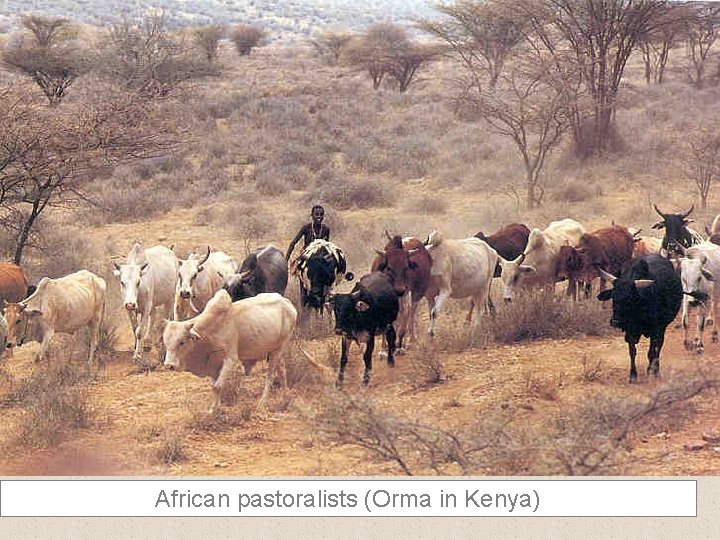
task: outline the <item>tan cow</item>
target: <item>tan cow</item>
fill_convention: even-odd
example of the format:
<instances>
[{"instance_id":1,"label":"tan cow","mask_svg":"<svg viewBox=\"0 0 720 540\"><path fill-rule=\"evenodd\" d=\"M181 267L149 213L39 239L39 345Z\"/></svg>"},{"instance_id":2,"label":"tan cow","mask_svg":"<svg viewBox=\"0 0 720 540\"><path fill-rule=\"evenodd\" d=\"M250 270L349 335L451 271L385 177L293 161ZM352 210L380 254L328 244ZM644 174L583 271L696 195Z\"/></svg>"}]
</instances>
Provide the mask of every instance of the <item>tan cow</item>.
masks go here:
<instances>
[{"instance_id":1,"label":"tan cow","mask_svg":"<svg viewBox=\"0 0 720 540\"><path fill-rule=\"evenodd\" d=\"M7 347L11 348L29 341L39 341L41 345L35 360L39 361L45 358L49 344L55 333L75 334L79 329L88 327L90 334L89 362L93 362L98 343L100 328L103 317L106 294L106 285L105 280L86 270L81 270L72 274L55 279L45 277L38 283L36 291L32 295L18 303L5 303L5 313L8 325Z\"/></svg>"},{"instance_id":2,"label":"tan cow","mask_svg":"<svg viewBox=\"0 0 720 540\"><path fill-rule=\"evenodd\" d=\"M266 382L258 407L262 406L268 398L272 382L276 373L281 372L283 387L287 386L283 354L292 336L297 320L297 311L291 302L277 293L265 293L233 303L229 294L224 289L217 292L199 315L188 320L167 322L163 335L163 340L167 351L165 365L181 371L188 371L200 377L211 376L214 399L210 413L220 405L221 393L236 365L240 362L254 362L268 354L269 363Z\"/></svg>"}]
</instances>

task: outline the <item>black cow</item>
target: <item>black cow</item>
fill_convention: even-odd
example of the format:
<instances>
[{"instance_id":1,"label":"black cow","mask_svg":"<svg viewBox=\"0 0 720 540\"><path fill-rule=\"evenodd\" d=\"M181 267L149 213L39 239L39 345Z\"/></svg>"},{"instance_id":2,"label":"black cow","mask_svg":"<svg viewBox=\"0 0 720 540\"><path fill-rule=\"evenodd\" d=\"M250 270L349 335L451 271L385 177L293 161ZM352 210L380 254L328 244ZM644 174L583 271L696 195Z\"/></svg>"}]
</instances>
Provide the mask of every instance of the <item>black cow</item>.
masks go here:
<instances>
[{"instance_id":1,"label":"black cow","mask_svg":"<svg viewBox=\"0 0 720 540\"><path fill-rule=\"evenodd\" d=\"M295 267L300 279L302 306L314 308L321 314L327 298L335 282L343 277L349 281L355 278L351 272L346 272L346 260L342 250L330 242L323 240L315 240L306 247L296 262Z\"/></svg>"},{"instance_id":2,"label":"black cow","mask_svg":"<svg viewBox=\"0 0 720 540\"><path fill-rule=\"evenodd\" d=\"M693 231L690 231L687 227L691 220L686 219L694 209L694 204L686 213L672 214L666 214L660 211L657 206L653 204L654 209L664 220L657 223L652 226L653 229L665 229L665 234L662 243L662 249L678 254L678 245L688 248L703 241L703 238Z\"/></svg>"},{"instance_id":3,"label":"black cow","mask_svg":"<svg viewBox=\"0 0 720 540\"><path fill-rule=\"evenodd\" d=\"M246 257L237 272L225 280L224 288L230 295L233 302L254 296L260 293L269 292L276 292L284 296L288 281L288 267L283 252L271 244L257 249Z\"/></svg>"},{"instance_id":4,"label":"black cow","mask_svg":"<svg viewBox=\"0 0 720 540\"><path fill-rule=\"evenodd\" d=\"M387 361L389 366L394 366L394 357L396 345L396 335L393 325L399 310L398 296L389 278L381 272L373 272L363 276L349 294L336 294L329 300L333 306L335 317L335 333L342 336L341 355L337 386L341 388L344 378L344 373L348 358L349 339L358 343L365 341L366 347L363 357L365 365L363 382L366 386L370 381L375 335L384 333L388 344L388 354Z\"/></svg>"},{"instance_id":5,"label":"black cow","mask_svg":"<svg viewBox=\"0 0 720 540\"><path fill-rule=\"evenodd\" d=\"M667 326L674 320L680 308L683 294L681 281L671 262L657 254L649 254L634 260L618 279L600 269L600 273L614 286L598 294L598 300L605 301L612 298L613 310L611 325L624 331L630 354L630 383L637 379L636 362L637 345L642 335L651 339L648 354L648 373L657 376L660 368L659 358Z\"/></svg>"}]
</instances>

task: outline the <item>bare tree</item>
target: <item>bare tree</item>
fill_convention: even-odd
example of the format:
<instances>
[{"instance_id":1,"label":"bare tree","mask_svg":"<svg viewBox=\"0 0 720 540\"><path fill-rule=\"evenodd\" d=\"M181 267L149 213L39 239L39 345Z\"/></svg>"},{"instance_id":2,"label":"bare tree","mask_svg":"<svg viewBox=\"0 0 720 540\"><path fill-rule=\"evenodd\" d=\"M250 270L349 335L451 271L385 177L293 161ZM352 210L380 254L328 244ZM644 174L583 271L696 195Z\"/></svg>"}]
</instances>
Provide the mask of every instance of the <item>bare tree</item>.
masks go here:
<instances>
[{"instance_id":1,"label":"bare tree","mask_svg":"<svg viewBox=\"0 0 720 540\"><path fill-rule=\"evenodd\" d=\"M564 76L558 76L551 61L527 58L524 62L517 62L509 72L500 76L494 88L479 88L470 81L465 92L460 96L459 103L461 112L482 118L493 131L510 139L515 145L522 159L525 171L524 188L527 208L539 206L542 202L544 194L541 173L549 155L559 142L572 121L575 93Z\"/></svg>"},{"instance_id":2,"label":"bare tree","mask_svg":"<svg viewBox=\"0 0 720 540\"><path fill-rule=\"evenodd\" d=\"M698 3L687 7L692 11L688 21L686 40L687 73L690 81L698 90L704 86L707 66L712 55L711 50L718 37L720 29L720 6L708 3Z\"/></svg>"},{"instance_id":3,"label":"bare tree","mask_svg":"<svg viewBox=\"0 0 720 540\"><path fill-rule=\"evenodd\" d=\"M387 65L386 69L388 74L397 82L399 93L405 93L413 83L417 81L417 75L420 70L434 60L440 55L440 50L437 46L426 44L420 44L409 42L399 44L391 49L388 53Z\"/></svg>"},{"instance_id":4,"label":"bare tree","mask_svg":"<svg viewBox=\"0 0 720 540\"><path fill-rule=\"evenodd\" d=\"M230 39L235 45L238 52L241 56L249 55L253 48L257 47L260 41L265 35L264 31L251 25L240 24L234 26L230 33Z\"/></svg>"},{"instance_id":5,"label":"bare tree","mask_svg":"<svg viewBox=\"0 0 720 540\"><path fill-rule=\"evenodd\" d=\"M113 95L104 91L95 103L69 104L61 108L39 109L25 102L20 95L5 91L0 98L0 223L16 233L15 262L19 264L38 219L49 208L77 207L80 203L89 201L92 195L84 191L84 182L93 176L94 172L111 164L164 154L177 146L182 139L181 129L167 119L171 117L160 108L137 95Z\"/></svg>"},{"instance_id":6,"label":"bare tree","mask_svg":"<svg viewBox=\"0 0 720 540\"><path fill-rule=\"evenodd\" d=\"M684 163L687 174L694 182L701 200L701 206L704 211L707 207L707 200L712 186L720 177L720 133L710 127L696 131L689 139L687 152L684 158Z\"/></svg>"},{"instance_id":7,"label":"bare tree","mask_svg":"<svg viewBox=\"0 0 720 540\"><path fill-rule=\"evenodd\" d=\"M22 17L21 21L24 27L31 32L38 47L45 48L49 48L56 44L60 40L68 36L62 36L70 28L70 21L62 18L53 18L37 15L31 15Z\"/></svg>"},{"instance_id":8,"label":"bare tree","mask_svg":"<svg viewBox=\"0 0 720 540\"><path fill-rule=\"evenodd\" d=\"M208 62L212 63L216 60L219 50L220 41L225 33L225 26L217 24L200 27L193 30L193 36L196 46L203 52Z\"/></svg>"},{"instance_id":9,"label":"bare tree","mask_svg":"<svg viewBox=\"0 0 720 540\"><path fill-rule=\"evenodd\" d=\"M643 35L639 43L640 48L643 54L643 59L645 67L645 79L648 84L652 82L659 84L663 83L666 68L670 52L683 37L687 35L692 11L688 5L666 2L657 16L658 24L648 29L647 33Z\"/></svg>"},{"instance_id":10,"label":"bare tree","mask_svg":"<svg viewBox=\"0 0 720 540\"><path fill-rule=\"evenodd\" d=\"M458 0L451 4L441 4L436 8L450 19L446 21L424 21L420 26L426 31L443 40L462 61L470 72L486 74L488 85L494 86L503 70L505 63L519 43L523 41L527 23L525 19L517 16L516 2L505 0Z\"/></svg>"}]
</instances>

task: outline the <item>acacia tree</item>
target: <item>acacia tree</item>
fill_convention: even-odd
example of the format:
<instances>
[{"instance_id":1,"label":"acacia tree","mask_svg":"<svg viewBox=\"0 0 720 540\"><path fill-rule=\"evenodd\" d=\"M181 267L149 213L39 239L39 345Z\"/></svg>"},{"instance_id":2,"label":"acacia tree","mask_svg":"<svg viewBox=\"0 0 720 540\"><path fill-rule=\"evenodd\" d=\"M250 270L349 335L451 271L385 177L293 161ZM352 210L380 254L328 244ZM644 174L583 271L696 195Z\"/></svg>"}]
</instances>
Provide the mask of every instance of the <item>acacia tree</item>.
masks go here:
<instances>
[{"instance_id":1,"label":"acacia tree","mask_svg":"<svg viewBox=\"0 0 720 540\"><path fill-rule=\"evenodd\" d=\"M9 68L31 78L43 92L51 106L58 105L63 99L69 86L88 69L86 54L77 44L70 42L67 38L71 37L71 25L66 19L58 19L35 16L22 18L22 23L32 36L31 41L19 37L14 46L3 51L3 63Z\"/></svg>"},{"instance_id":2,"label":"acacia tree","mask_svg":"<svg viewBox=\"0 0 720 540\"><path fill-rule=\"evenodd\" d=\"M230 39L234 44L240 56L249 55L253 48L257 47L260 41L265 35L264 31L251 25L243 24L237 24L231 30L230 35Z\"/></svg>"},{"instance_id":3,"label":"acacia tree","mask_svg":"<svg viewBox=\"0 0 720 540\"><path fill-rule=\"evenodd\" d=\"M316 39L311 40L311 44L315 47L319 55L327 61L331 65L336 65L339 61L342 54L346 46L350 43L352 37L349 33L340 32L326 31Z\"/></svg>"},{"instance_id":4,"label":"acacia tree","mask_svg":"<svg viewBox=\"0 0 720 540\"><path fill-rule=\"evenodd\" d=\"M652 26L640 40L639 45L642 52L645 69L645 79L648 84L652 82L659 84L663 83L666 68L670 52L688 31L688 26L692 12L687 5L666 2L657 16L657 24Z\"/></svg>"},{"instance_id":5,"label":"acacia tree","mask_svg":"<svg viewBox=\"0 0 720 540\"><path fill-rule=\"evenodd\" d=\"M684 159L685 168L688 175L692 180L696 187L701 200L701 206L704 211L707 207L707 200L712 186L720 177L720 134L715 129L699 129L689 140L687 152Z\"/></svg>"},{"instance_id":6,"label":"acacia tree","mask_svg":"<svg viewBox=\"0 0 720 540\"><path fill-rule=\"evenodd\" d=\"M390 72L393 51L398 51L409 45L407 34L403 28L391 23L376 23L368 28L365 34L359 37L347 47L346 58L349 63L367 71L372 81L375 91L379 88L386 74Z\"/></svg>"},{"instance_id":7,"label":"acacia tree","mask_svg":"<svg viewBox=\"0 0 720 540\"><path fill-rule=\"evenodd\" d=\"M492 88L496 83L506 62L518 45L523 41L527 24L526 19L517 16L516 3L506 0L458 0L451 4L440 4L436 9L448 18L444 21L424 21L419 27L444 41L464 64L469 72L487 75L476 84L486 81Z\"/></svg>"},{"instance_id":8,"label":"acacia tree","mask_svg":"<svg viewBox=\"0 0 720 540\"><path fill-rule=\"evenodd\" d=\"M698 90L704 86L707 66L711 57L711 50L719 35L720 27L720 6L707 3L687 6L691 10L686 31L686 48L687 74L690 81Z\"/></svg>"},{"instance_id":9,"label":"acacia tree","mask_svg":"<svg viewBox=\"0 0 720 540\"><path fill-rule=\"evenodd\" d=\"M573 130L577 151L585 154L589 149L600 155L608 150L612 132L613 113L626 63L642 38L664 24L662 16L664 2L660 0L539 0L516 3L516 9L532 26L532 42L539 46L545 46L553 56L570 49L582 77L582 81L592 101L591 121L590 126L576 125ZM558 43L557 36L562 38Z\"/></svg>"},{"instance_id":10,"label":"acacia tree","mask_svg":"<svg viewBox=\"0 0 720 540\"><path fill-rule=\"evenodd\" d=\"M566 77L557 74L551 61L526 57L525 61L516 63L505 73L500 75L494 88L479 88L470 82L459 99L460 111L482 118L493 131L510 139L516 146L525 169L524 188L527 208L539 206L543 201L544 191L541 174L548 157L561 140L563 134L569 128L572 118L575 94L569 90ZM513 192L518 190L513 185Z\"/></svg>"},{"instance_id":11,"label":"acacia tree","mask_svg":"<svg viewBox=\"0 0 720 540\"><path fill-rule=\"evenodd\" d=\"M85 189L85 181L93 176L94 172L110 164L163 155L177 146L184 136L181 130L160 105L148 101L135 94L115 95L107 91L93 103L69 104L61 108L39 109L23 101L21 96L5 90L0 97L0 223L16 235L14 261L19 264L38 219L48 208L73 207L93 197Z\"/></svg>"},{"instance_id":12,"label":"acacia tree","mask_svg":"<svg viewBox=\"0 0 720 540\"><path fill-rule=\"evenodd\" d=\"M219 52L219 47L220 41L225 33L225 27L219 24L200 27L193 30L193 37L196 45L203 53L206 57L207 61L211 63L215 61Z\"/></svg>"}]
</instances>

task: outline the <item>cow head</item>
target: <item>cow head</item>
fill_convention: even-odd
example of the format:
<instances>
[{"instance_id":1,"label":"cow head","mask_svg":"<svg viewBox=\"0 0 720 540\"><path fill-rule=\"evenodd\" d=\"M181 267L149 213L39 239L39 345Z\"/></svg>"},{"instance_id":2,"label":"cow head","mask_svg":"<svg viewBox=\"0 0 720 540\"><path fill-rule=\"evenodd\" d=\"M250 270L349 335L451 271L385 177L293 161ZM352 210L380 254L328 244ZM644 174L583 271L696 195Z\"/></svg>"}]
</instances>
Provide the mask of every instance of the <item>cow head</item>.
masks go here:
<instances>
[{"instance_id":1,"label":"cow head","mask_svg":"<svg viewBox=\"0 0 720 540\"><path fill-rule=\"evenodd\" d=\"M372 299L364 298L360 290L356 290L348 294L336 294L331 296L327 301L332 305L335 318L335 333L338 335L345 335L352 339L357 339L357 330L363 327L361 322L363 314L369 311L372 303Z\"/></svg>"},{"instance_id":2,"label":"cow head","mask_svg":"<svg viewBox=\"0 0 720 540\"><path fill-rule=\"evenodd\" d=\"M138 310L138 300L141 282L142 277L147 270L149 263L135 264L127 264L119 265L114 262L114 275L119 278L123 300L123 304L128 311L135 312Z\"/></svg>"},{"instance_id":3,"label":"cow head","mask_svg":"<svg viewBox=\"0 0 720 540\"><path fill-rule=\"evenodd\" d=\"M610 322L611 326L625 330L627 326L637 319L640 313L642 317L646 299L643 292L654 284L654 280L649 279L649 268L646 261L640 259L623 273L619 279L599 268L600 275L606 279L613 287L600 292L597 297L601 301L612 300L613 315Z\"/></svg>"},{"instance_id":4,"label":"cow head","mask_svg":"<svg viewBox=\"0 0 720 540\"><path fill-rule=\"evenodd\" d=\"M42 311L36 307L29 307L25 302L15 303L10 303L4 300L4 314L7 324L7 329L6 348L13 348L16 346L22 346L25 342L33 339L33 335L36 323L35 319L42 314Z\"/></svg>"},{"instance_id":5,"label":"cow head","mask_svg":"<svg viewBox=\"0 0 720 540\"><path fill-rule=\"evenodd\" d=\"M232 275L226 278L223 287L230 295L233 301L237 301L255 296L261 292L258 287L256 275L252 272L248 271L244 271ZM219 272L218 274L222 276Z\"/></svg>"},{"instance_id":6,"label":"cow head","mask_svg":"<svg viewBox=\"0 0 720 540\"><path fill-rule=\"evenodd\" d=\"M653 204L654 210L664 219L653 225L652 229L665 229L665 235L663 239L662 248L669 251L673 251L677 252L677 246L690 247L692 244L692 237L686 226L692 221L687 219L694 208L693 204L688 211L684 213L672 214L667 214L660 211L657 205Z\"/></svg>"},{"instance_id":7,"label":"cow head","mask_svg":"<svg viewBox=\"0 0 720 540\"><path fill-rule=\"evenodd\" d=\"M177 295L184 300L188 300L194 298L196 294L195 289L196 285L196 281L200 273L204 271L204 264L210 256L210 248L208 245L206 254L202 258L196 254L191 254L187 260L178 260L178 277L176 289Z\"/></svg>"},{"instance_id":8,"label":"cow head","mask_svg":"<svg viewBox=\"0 0 720 540\"><path fill-rule=\"evenodd\" d=\"M568 245L563 245L560 249L557 261L555 277L559 280L574 280L578 279L583 268L583 258L578 249Z\"/></svg>"},{"instance_id":9,"label":"cow head","mask_svg":"<svg viewBox=\"0 0 720 540\"><path fill-rule=\"evenodd\" d=\"M517 291L520 286L523 276L536 273L536 269L532 266L522 264L526 257L525 252L512 261L508 261L500 257L499 262L501 269L501 280L503 287L503 297L506 302L511 302L514 298Z\"/></svg>"},{"instance_id":10,"label":"cow head","mask_svg":"<svg viewBox=\"0 0 720 540\"><path fill-rule=\"evenodd\" d=\"M386 247L384 252L377 250L378 258L373 266L374 269L383 273L388 277L395 291L398 296L403 296L410 286L412 272L418 268L418 264L411 259L412 253L417 250L404 250L401 236L395 235L390 241Z\"/></svg>"},{"instance_id":11,"label":"cow head","mask_svg":"<svg viewBox=\"0 0 720 540\"><path fill-rule=\"evenodd\" d=\"M189 365L198 352L197 350L203 337L194 329L193 323L188 321L166 321L165 327L163 333L163 342L167 351L165 356L164 365L172 369L180 371L188 370Z\"/></svg>"}]
</instances>

